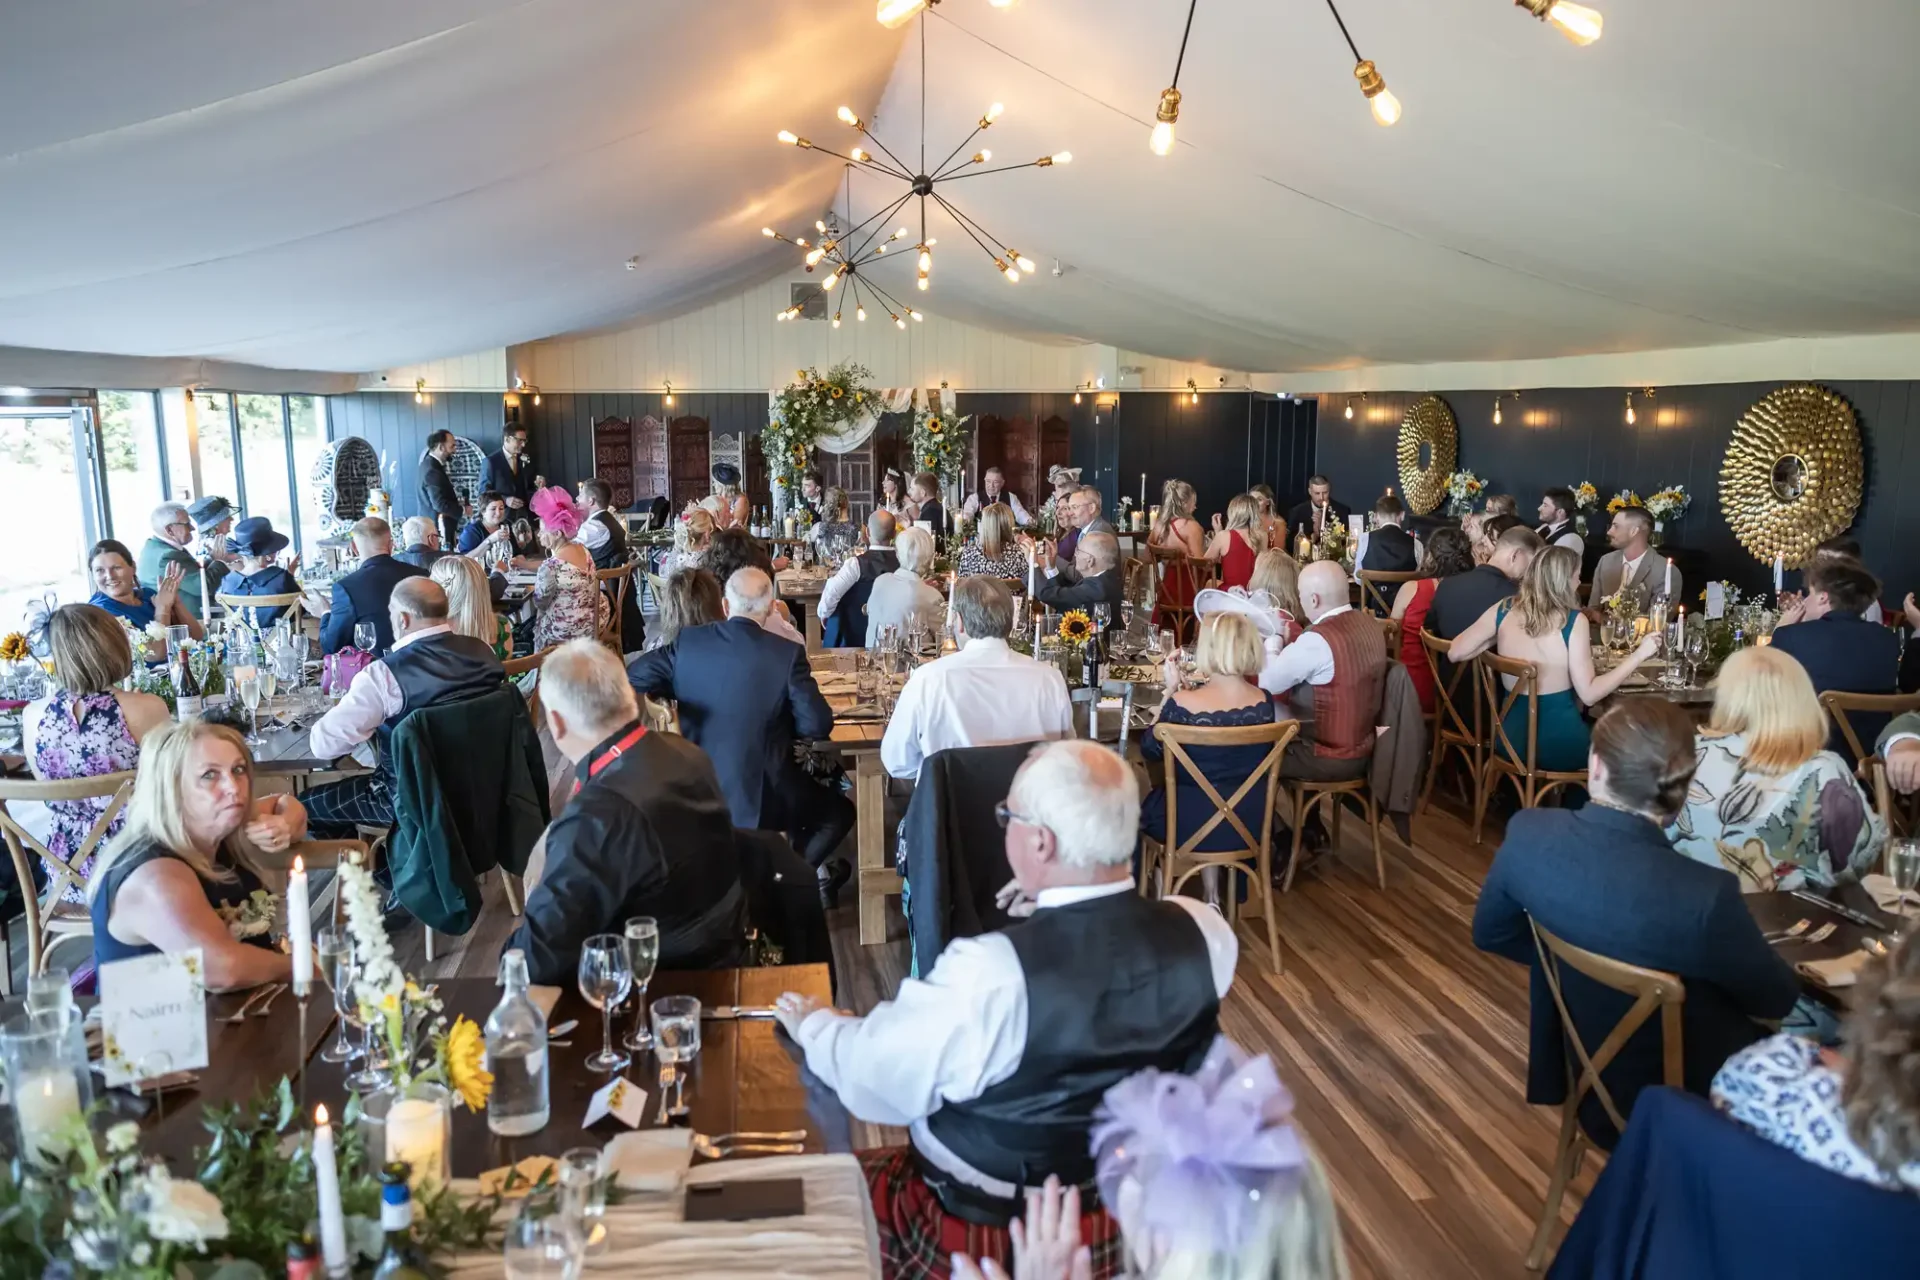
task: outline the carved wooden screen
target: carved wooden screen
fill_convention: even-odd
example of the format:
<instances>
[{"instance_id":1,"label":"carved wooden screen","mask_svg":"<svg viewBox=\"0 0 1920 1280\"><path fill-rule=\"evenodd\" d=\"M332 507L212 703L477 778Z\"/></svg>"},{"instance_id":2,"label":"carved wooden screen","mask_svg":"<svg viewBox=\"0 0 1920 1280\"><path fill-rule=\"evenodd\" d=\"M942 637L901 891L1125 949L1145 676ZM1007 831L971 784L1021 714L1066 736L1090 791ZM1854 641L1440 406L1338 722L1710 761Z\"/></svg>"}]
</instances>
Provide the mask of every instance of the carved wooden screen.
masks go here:
<instances>
[{"instance_id":1,"label":"carved wooden screen","mask_svg":"<svg viewBox=\"0 0 1920 1280\"><path fill-rule=\"evenodd\" d=\"M708 496L713 488L710 470L710 428L706 419L692 416L673 419L670 430L670 469L673 511L677 514L687 506Z\"/></svg>"},{"instance_id":2,"label":"carved wooden screen","mask_svg":"<svg viewBox=\"0 0 1920 1280\"><path fill-rule=\"evenodd\" d=\"M635 504L649 502L655 497L669 495L669 450L666 424L648 414L634 426L634 442L633 492Z\"/></svg>"},{"instance_id":3,"label":"carved wooden screen","mask_svg":"<svg viewBox=\"0 0 1920 1280\"><path fill-rule=\"evenodd\" d=\"M634 437L632 424L626 419L610 416L593 424L594 475L612 488L611 504L615 510L631 508L635 500Z\"/></svg>"}]
</instances>

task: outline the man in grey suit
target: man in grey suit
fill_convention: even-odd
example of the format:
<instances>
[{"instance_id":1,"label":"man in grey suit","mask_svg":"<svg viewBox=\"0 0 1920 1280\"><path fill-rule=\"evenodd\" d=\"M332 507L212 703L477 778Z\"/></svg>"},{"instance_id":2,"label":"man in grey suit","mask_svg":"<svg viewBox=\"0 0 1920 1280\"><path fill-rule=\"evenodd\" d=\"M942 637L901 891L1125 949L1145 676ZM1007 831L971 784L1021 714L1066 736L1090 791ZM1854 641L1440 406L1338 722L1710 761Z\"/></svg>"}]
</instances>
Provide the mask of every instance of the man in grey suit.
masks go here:
<instances>
[{"instance_id":1,"label":"man in grey suit","mask_svg":"<svg viewBox=\"0 0 1920 1280\"><path fill-rule=\"evenodd\" d=\"M1645 605L1663 596L1672 602L1685 602L1681 573L1671 560L1650 549L1654 520L1644 508L1626 507L1615 514L1607 532L1611 550L1601 558L1596 568L1590 602L1595 605L1626 587Z\"/></svg>"}]
</instances>

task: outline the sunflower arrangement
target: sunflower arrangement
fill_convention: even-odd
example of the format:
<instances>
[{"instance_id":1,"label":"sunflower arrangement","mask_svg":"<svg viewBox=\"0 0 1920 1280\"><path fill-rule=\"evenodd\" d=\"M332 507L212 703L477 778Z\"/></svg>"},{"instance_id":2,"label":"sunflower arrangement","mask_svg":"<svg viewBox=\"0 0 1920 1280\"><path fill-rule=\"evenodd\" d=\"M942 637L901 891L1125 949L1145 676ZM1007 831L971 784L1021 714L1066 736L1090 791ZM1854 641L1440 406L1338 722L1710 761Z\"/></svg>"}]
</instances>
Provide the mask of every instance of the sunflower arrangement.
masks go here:
<instances>
[{"instance_id":1,"label":"sunflower arrangement","mask_svg":"<svg viewBox=\"0 0 1920 1280\"><path fill-rule=\"evenodd\" d=\"M1646 509L1658 521L1676 519L1685 514L1692 499L1683 486L1675 485L1656 491L1646 501Z\"/></svg>"},{"instance_id":2,"label":"sunflower arrangement","mask_svg":"<svg viewBox=\"0 0 1920 1280\"><path fill-rule=\"evenodd\" d=\"M26 636L19 632L10 632L0 639L0 660L13 661L23 660L31 656L31 650Z\"/></svg>"},{"instance_id":3,"label":"sunflower arrangement","mask_svg":"<svg viewBox=\"0 0 1920 1280\"><path fill-rule=\"evenodd\" d=\"M856 362L842 362L823 374L813 368L796 369L795 380L775 397L771 420L758 438L773 482L787 489L796 489L814 445L821 436L832 434L866 413L873 396L870 371Z\"/></svg>"},{"instance_id":4,"label":"sunflower arrangement","mask_svg":"<svg viewBox=\"0 0 1920 1280\"><path fill-rule=\"evenodd\" d=\"M1583 510L1590 510L1597 506L1599 501L1597 488L1590 482L1582 481L1572 487L1576 506Z\"/></svg>"},{"instance_id":5,"label":"sunflower arrangement","mask_svg":"<svg viewBox=\"0 0 1920 1280\"><path fill-rule=\"evenodd\" d=\"M960 481L965 466L971 418L952 418L926 404L916 407L911 438L911 449L917 468L934 473L944 488Z\"/></svg>"},{"instance_id":6,"label":"sunflower arrangement","mask_svg":"<svg viewBox=\"0 0 1920 1280\"><path fill-rule=\"evenodd\" d=\"M1644 504L1636 491L1630 489L1619 491L1607 504L1606 509L1609 514L1616 514L1620 511L1628 508L1643 507Z\"/></svg>"},{"instance_id":7,"label":"sunflower arrangement","mask_svg":"<svg viewBox=\"0 0 1920 1280\"><path fill-rule=\"evenodd\" d=\"M1074 645L1082 645L1094 635L1094 628L1088 613L1082 610L1074 609L1063 614L1058 630L1058 635L1063 642Z\"/></svg>"}]
</instances>

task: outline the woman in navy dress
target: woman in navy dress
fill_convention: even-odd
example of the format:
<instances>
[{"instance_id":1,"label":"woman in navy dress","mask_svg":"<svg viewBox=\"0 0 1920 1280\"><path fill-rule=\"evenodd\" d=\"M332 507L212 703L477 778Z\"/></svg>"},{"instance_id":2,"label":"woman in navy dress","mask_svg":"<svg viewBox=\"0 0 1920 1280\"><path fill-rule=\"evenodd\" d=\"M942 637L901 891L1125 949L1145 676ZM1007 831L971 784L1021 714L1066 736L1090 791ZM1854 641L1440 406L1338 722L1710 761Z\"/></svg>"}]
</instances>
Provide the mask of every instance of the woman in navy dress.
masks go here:
<instances>
[{"instance_id":1,"label":"woman in navy dress","mask_svg":"<svg viewBox=\"0 0 1920 1280\"><path fill-rule=\"evenodd\" d=\"M165 565L160 579L154 588L143 587L137 581L134 558L126 546L116 540L104 539L91 548L88 559L89 571L95 590L89 602L143 630L152 625L186 625L195 640L204 635L201 626L180 600L178 593L185 572L178 563Z\"/></svg>"},{"instance_id":2,"label":"woman in navy dress","mask_svg":"<svg viewBox=\"0 0 1920 1280\"><path fill-rule=\"evenodd\" d=\"M273 529L266 517L252 517L238 522L228 540L239 557L234 568L222 581L219 593L234 596L272 596L300 592L300 587L292 571L298 564L297 556L285 568L276 564L276 556L289 545L289 538ZM250 622L258 629L272 628L289 606L245 607L244 611Z\"/></svg>"}]
</instances>

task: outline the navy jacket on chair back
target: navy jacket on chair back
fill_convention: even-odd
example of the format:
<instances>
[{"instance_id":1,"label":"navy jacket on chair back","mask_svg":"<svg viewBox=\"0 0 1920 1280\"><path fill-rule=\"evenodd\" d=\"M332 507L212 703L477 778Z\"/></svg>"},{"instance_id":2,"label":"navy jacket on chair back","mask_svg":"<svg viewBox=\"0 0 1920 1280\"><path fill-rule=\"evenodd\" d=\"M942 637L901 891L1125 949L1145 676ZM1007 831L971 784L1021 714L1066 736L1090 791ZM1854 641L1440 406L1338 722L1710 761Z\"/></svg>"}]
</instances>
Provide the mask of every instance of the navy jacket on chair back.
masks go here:
<instances>
[{"instance_id":1,"label":"navy jacket on chair back","mask_svg":"<svg viewBox=\"0 0 1920 1280\"><path fill-rule=\"evenodd\" d=\"M351 645L356 623L364 621L374 624L376 636L374 656L383 656L394 644L388 610L393 588L403 579L426 575L422 569L395 559L392 555L377 555L364 559L359 568L334 582L331 606L323 622L321 635L323 652L332 653Z\"/></svg>"}]
</instances>

